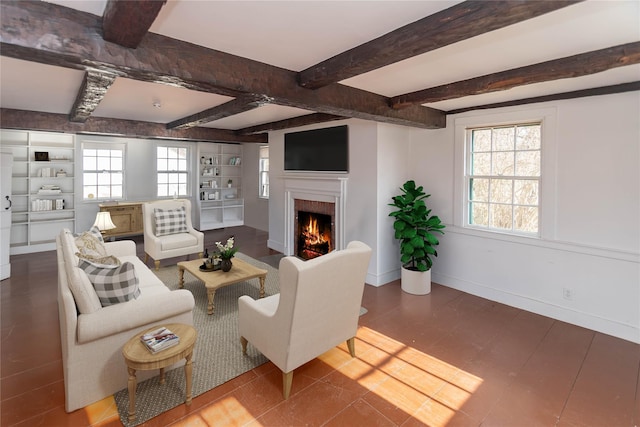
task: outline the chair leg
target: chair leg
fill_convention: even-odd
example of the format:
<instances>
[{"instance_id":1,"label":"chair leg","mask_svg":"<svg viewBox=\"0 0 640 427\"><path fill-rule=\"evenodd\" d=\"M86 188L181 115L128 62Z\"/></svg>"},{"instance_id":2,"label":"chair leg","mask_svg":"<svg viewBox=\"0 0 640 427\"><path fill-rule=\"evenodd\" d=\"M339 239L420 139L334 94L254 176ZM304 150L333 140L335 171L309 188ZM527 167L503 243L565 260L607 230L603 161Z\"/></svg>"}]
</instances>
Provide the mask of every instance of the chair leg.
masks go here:
<instances>
[{"instance_id":1,"label":"chair leg","mask_svg":"<svg viewBox=\"0 0 640 427\"><path fill-rule=\"evenodd\" d=\"M247 339L241 336L240 339L242 347L242 351L243 355L246 355L247 353L247 343L248 343Z\"/></svg>"},{"instance_id":2,"label":"chair leg","mask_svg":"<svg viewBox=\"0 0 640 427\"><path fill-rule=\"evenodd\" d=\"M148 263L149 256L146 252L145 255L144 261L146 265L147 261Z\"/></svg>"},{"instance_id":3,"label":"chair leg","mask_svg":"<svg viewBox=\"0 0 640 427\"><path fill-rule=\"evenodd\" d=\"M158 271L160 266L160 260L157 260L154 262L155 266L155 270Z\"/></svg>"},{"instance_id":4,"label":"chair leg","mask_svg":"<svg viewBox=\"0 0 640 427\"><path fill-rule=\"evenodd\" d=\"M294 371L292 371L285 373L283 371L283 396L285 400L287 400L290 394L292 384L293 372Z\"/></svg>"},{"instance_id":5,"label":"chair leg","mask_svg":"<svg viewBox=\"0 0 640 427\"><path fill-rule=\"evenodd\" d=\"M355 357L355 337L353 337L347 340L347 345L350 353L352 357Z\"/></svg>"},{"instance_id":6,"label":"chair leg","mask_svg":"<svg viewBox=\"0 0 640 427\"><path fill-rule=\"evenodd\" d=\"M198 259L202 259L204 255L203 252L199 252L198 255Z\"/></svg>"}]
</instances>

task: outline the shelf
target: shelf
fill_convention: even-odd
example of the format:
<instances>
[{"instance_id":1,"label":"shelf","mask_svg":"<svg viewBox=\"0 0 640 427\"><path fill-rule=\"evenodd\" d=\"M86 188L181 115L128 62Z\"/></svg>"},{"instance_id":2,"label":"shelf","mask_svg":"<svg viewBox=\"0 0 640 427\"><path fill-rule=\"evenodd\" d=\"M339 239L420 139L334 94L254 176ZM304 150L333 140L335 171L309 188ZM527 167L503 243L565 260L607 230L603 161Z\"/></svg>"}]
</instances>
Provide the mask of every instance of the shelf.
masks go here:
<instances>
[{"instance_id":1,"label":"shelf","mask_svg":"<svg viewBox=\"0 0 640 427\"><path fill-rule=\"evenodd\" d=\"M213 144L207 143L198 143L198 159L205 159L204 163L198 164L198 184L202 185L198 190L198 219L199 229L205 230L239 225L243 225L242 170L242 144L218 143ZM218 199L208 199L208 194L216 194ZM229 179L233 180L233 185L229 188L226 183ZM233 195L232 199L225 198L225 195ZM205 198L200 200L203 194ZM214 182L216 187L211 186ZM240 164L230 164L236 162Z\"/></svg>"},{"instance_id":2,"label":"shelf","mask_svg":"<svg viewBox=\"0 0 640 427\"><path fill-rule=\"evenodd\" d=\"M66 227L75 233L75 220L76 212L74 208L75 196L74 178L76 146L74 134L21 130L4 130L0 131L0 147L13 154L12 183L12 194L13 206L11 214L12 221L11 228L10 255L50 250L55 247L55 237ZM66 208L37 211L31 210L34 200L55 200L62 199ZM47 183L61 187L61 193L42 194L37 191ZM37 152L44 152L49 159L43 161L35 159ZM67 176L59 177L54 175L63 170ZM45 173L54 176L39 176L44 168Z\"/></svg>"}]
</instances>

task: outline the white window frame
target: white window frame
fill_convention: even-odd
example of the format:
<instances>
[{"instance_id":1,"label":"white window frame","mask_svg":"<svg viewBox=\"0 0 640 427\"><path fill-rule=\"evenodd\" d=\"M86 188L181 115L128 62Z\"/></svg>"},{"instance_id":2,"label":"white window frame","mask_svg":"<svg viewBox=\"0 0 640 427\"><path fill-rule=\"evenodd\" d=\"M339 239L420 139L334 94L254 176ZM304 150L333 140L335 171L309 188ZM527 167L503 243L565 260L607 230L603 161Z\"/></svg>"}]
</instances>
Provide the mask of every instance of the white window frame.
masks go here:
<instances>
[{"instance_id":1,"label":"white window frame","mask_svg":"<svg viewBox=\"0 0 640 427\"><path fill-rule=\"evenodd\" d=\"M190 187L191 174L190 169L191 150L188 146L181 144L157 144L155 149L156 171L156 196L160 198L185 197L190 197ZM186 151L184 160L180 160L179 155L171 156L170 154L172 149ZM176 191L171 189L172 184L177 184L178 190L182 184L184 191ZM159 152L162 148L167 150L167 157L160 157ZM166 183L161 178L160 174L168 174L169 178ZM160 185L166 186L166 194L160 191ZM163 160L166 160L166 168L161 167ZM175 182L171 182L172 175ZM181 180L181 175L184 178Z\"/></svg>"},{"instance_id":2,"label":"white window frame","mask_svg":"<svg viewBox=\"0 0 640 427\"><path fill-rule=\"evenodd\" d=\"M86 202L91 201L124 200L126 197L126 144L122 143L96 142L83 142L81 147L82 171L82 181L81 188L82 200ZM100 183L96 184L96 191L91 193L95 197L85 197L85 187L87 186L85 182L85 174L95 173L98 178L100 173L116 173L119 171L122 175L122 195L118 197L113 196L112 183L106 184L110 189L108 197L99 197L97 188ZM85 160L89 156L85 156L85 150L113 150L122 152L122 169L86 169ZM97 155L96 157L112 157L110 156L101 156Z\"/></svg>"},{"instance_id":3,"label":"white window frame","mask_svg":"<svg viewBox=\"0 0 640 427\"><path fill-rule=\"evenodd\" d=\"M489 114L476 114L466 117L459 117L454 120L455 160L454 208L454 225L469 234L501 236L508 236L509 240L526 239L555 239L556 233L555 225L556 211L553 207L556 205L556 185L557 145L556 141L557 115L556 107L542 109L514 111ZM469 191L467 175L469 157L467 148L468 144L469 128L494 127L537 122L541 123L541 169L539 185L538 216L538 234L525 234L505 230L491 229L469 225Z\"/></svg>"},{"instance_id":4,"label":"white window frame","mask_svg":"<svg viewBox=\"0 0 640 427\"><path fill-rule=\"evenodd\" d=\"M269 199L269 146L260 146L259 149L259 164L258 177L259 181L258 186L258 197L264 199Z\"/></svg>"},{"instance_id":5,"label":"white window frame","mask_svg":"<svg viewBox=\"0 0 640 427\"><path fill-rule=\"evenodd\" d=\"M519 153L535 152L542 153L541 133L542 124L538 121L528 123L512 123L507 125L475 127L468 127L466 131L465 146L466 164L465 173L465 185L467 201L465 226L485 230L532 237L539 237L539 193L541 176L523 175L518 174L516 159ZM492 142L489 151L474 151L473 136L475 132L488 131L492 134L502 129L514 130L511 149L505 150L495 149ZM512 158L514 169L512 175L506 175L490 171L484 174L473 174L472 167L474 153L489 156L489 166L492 170L495 156L507 154ZM476 203L486 204L487 208L487 225L471 223L471 206L474 202L471 198L471 184L473 180L486 180L488 187L487 201L481 201L475 200ZM518 149L516 142L516 136L515 132L518 127L540 126L540 147L533 149ZM520 204L515 202L516 181L531 181L536 183L538 196L535 204ZM534 208L537 212L537 218L535 231L516 230L516 208ZM511 182L511 200L501 202L492 198L492 183L496 180ZM491 221L493 209L498 209L499 207L508 208L511 212L511 221L510 228L503 228L492 226Z\"/></svg>"}]
</instances>

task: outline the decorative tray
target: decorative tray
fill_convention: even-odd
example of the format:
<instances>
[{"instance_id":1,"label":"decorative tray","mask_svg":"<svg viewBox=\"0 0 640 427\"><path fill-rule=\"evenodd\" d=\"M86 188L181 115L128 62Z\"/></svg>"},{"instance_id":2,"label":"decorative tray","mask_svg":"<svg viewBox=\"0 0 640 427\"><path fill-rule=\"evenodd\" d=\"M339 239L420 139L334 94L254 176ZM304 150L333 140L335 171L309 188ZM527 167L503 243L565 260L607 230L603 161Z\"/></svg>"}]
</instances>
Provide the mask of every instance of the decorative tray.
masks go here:
<instances>
[{"instance_id":1,"label":"decorative tray","mask_svg":"<svg viewBox=\"0 0 640 427\"><path fill-rule=\"evenodd\" d=\"M199 266L199 270L205 272L209 272L216 271L221 269L221 263L217 263L219 264L215 265L211 268L207 268L203 265Z\"/></svg>"}]
</instances>

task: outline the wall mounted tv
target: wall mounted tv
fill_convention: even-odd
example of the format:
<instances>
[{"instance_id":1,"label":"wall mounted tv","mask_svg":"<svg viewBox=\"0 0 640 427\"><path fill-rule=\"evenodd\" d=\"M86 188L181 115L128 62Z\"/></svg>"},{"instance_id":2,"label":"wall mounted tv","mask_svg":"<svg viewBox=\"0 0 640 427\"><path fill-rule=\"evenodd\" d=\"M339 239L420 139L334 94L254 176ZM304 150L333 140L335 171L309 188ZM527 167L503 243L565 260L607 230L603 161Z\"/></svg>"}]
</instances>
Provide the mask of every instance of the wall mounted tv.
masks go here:
<instances>
[{"instance_id":1,"label":"wall mounted tv","mask_svg":"<svg viewBox=\"0 0 640 427\"><path fill-rule=\"evenodd\" d=\"M284 171L290 171L344 172L348 172L348 125L290 133L285 134L284 143Z\"/></svg>"}]
</instances>

